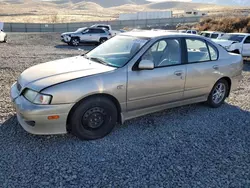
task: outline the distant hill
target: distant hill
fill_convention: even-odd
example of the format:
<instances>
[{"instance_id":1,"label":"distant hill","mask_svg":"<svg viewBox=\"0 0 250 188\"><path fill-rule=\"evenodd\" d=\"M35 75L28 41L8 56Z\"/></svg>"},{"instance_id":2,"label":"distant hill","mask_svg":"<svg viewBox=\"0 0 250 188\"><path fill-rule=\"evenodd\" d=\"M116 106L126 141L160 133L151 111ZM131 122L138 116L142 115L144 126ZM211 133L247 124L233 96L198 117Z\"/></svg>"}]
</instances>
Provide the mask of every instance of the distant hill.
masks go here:
<instances>
[{"instance_id":1,"label":"distant hill","mask_svg":"<svg viewBox=\"0 0 250 188\"><path fill-rule=\"evenodd\" d=\"M0 20L4 22L11 22L34 23L63 23L72 22L95 21L103 21L117 19L120 13L130 13L142 11L156 11L171 10L175 14L180 14L185 10L190 10L195 9L209 12L209 14L218 13L223 13L229 12L231 15L231 12L235 11L235 7L217 5L213 4L194 3L188 2L176 2L170 1L154 3L143 0L92 0L88 1L78 0L0 0ZM245 9L247 7L242 7Z\"/></svg>"},{"instance_id":2,"label":"distant hill","mask_svg":"<svg viewBox=\"0 0 250 188\"><path fill-rule=\"evenodd\" d=\"M145 4L149 3L145 0L92 0L88 1L78 0L68 0L72 2L72 3L81 2L92 2L97 4L105 8L113 7L115 6L119 6L127 4Z\"/></svg>"},{"instance_id":3,"label":"distant hill","mask_svg":"<svg viewBox=\"0 0 250 188\"><path fill-rule=\"evenodd\" d=\"M191 9L202 9L206 8L210 9L210 7L214 7L219 8L226 7L224 6L212 4L198 3L189 2L185 2L169 1L170 2L166 2L152 3L146 6L151 9L180 9L184 10Z\"/></svg>"}]
</instances>

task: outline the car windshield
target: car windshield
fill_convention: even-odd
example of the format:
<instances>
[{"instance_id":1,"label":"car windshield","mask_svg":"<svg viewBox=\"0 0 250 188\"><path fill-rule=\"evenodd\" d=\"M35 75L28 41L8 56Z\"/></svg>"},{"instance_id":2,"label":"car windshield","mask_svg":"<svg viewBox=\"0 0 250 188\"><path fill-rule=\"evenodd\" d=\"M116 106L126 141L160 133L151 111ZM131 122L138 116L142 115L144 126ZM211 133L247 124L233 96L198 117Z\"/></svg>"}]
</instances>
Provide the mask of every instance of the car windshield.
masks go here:
<instances>
[{"instance_id":1,"label":"car windshield","mask_svg":"<svg viewBox=\"0 0 250 188\"><path fill-rule=\"evenodd\" d=\"M242 42L245 36L244 35L232 34L227 34L223 35L220 39L221 40L229 40L233 41Z\"/></svg>"},{"instance_id":2,"label":"car windshield","mask_svg":"<svg viewBox=\"0 0 250 188\"><path fill-rule=\"evenodd\" d=\"M87 29L86 27L84 28L80 28L75 31L77 33L83 32L83 31Z\"/></svg>"},{"instance_id":3,"label":"car windshield","mask_svg":"<svg viewBox=\"0 0 250 188\"><path fill-rule=\"evenodd\" d=\"M126 64L127 64L130 59L148 42L148 39L138 37L128 36L121 36L121 35L112 38L96 48L91 51L85 55L85 57L94 61L100 63L110 66L117 67L122 67Z\"/></svg>"}]
</instances>

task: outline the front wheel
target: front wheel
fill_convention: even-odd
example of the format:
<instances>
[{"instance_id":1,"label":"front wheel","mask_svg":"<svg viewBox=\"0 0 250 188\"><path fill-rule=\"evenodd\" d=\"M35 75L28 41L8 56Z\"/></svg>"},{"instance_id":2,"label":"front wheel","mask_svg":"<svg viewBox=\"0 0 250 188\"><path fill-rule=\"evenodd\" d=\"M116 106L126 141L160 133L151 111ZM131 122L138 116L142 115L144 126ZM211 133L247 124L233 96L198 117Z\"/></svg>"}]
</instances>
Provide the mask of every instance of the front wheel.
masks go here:
<instances>
[{"instance_id":1,"label":"front wheel","mask_svg":"<svg viewBox=\"0 0 250 188\"><path fill-rule=\"evenodd\" d=\"M117 121L117 110L115 104L107 98L105 97L91 97L86 100L82 101L73 111L71 114L71 117L69 117L69 126L72 133L76 136L81 139L88 140L98 139L103 137L110 133L114 127Z\"/></svg>"},{"instance_id":2,"label":"front wheel","mask_svg":"<svg viewBox=\"0 0 250 188\"><path fill-rule=\"evenodd\" d=\"M221 79L215 84L209 96L207 101L208 105L212 107L213 108L217 108L221 106L224 102L227 96L228 96L229 90L229 86L227 81L223 79Z\"/></svg>"},{"instance_id":3,"label":"front wheel","mask_svg":"<svg viewBox=\"0 0 250 188\"><path fill-rule=\"evenodd\" d=\"M80 39L78 38L72 38L70 42L72 44L70 45L77 46L80 44Z\"/></svg>"}]
</instances>

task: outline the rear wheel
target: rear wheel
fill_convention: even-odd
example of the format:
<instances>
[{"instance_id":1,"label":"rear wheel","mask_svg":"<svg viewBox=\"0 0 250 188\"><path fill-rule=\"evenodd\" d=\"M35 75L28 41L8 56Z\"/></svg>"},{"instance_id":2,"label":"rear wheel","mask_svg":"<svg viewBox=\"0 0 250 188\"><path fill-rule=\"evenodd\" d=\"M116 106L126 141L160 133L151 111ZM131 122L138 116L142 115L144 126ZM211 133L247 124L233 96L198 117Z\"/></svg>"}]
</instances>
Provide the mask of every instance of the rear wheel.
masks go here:
<instances>
[{"instance_id":1,"label":"rear wheel","mask_svg":"<svg viewBox=\"0 0 250 188\"><path fill-rule=\"evenodd\" d=\"M101 44L107 41L109 39L105 38L101 38L99 42Z\"/></svg>"},{"instance_id":2,"label":"rear wheel","mask_svg":"<svg viewBox=\"0 0 250 188\"><path fill-rule=\"evenodd\" d=\"M71 113L71 117L69 117L69 124L71 132L79 138L81 139L88 140L98 139L103 137L110 133L114 127L117 121L117 110L115 104L107 98L105 97L91 97L93 98L88 98L88 99L81 102L73 111L73 113Z\"/></svg>"},{"instance_id":3,"label":"rear wheel","mask_svg":"<svg viewBox=\"0 0 250 188\"><path fill-rule=\"evenodd\" d=\"M7 36L5 36L4 39L3 43L4 41L6 44L7 40Z\"/></svg>"},{"instance_id":4,"label":"rear wheel","mask_svg":"<svg viewBox=\"0 0 250 188\"><path fill-rule=\"evenodd\" d=\"M74 46L78 46L80 43L80 39L78 38L72 38L70 42L70 44Z\"/></svg>"},{"instance_id":5,"label":"rear wheel","mask_svg":"<svg viewBox=\"0 0 250 188\"><path fill-rule=\"evenodd\" d=\"M228 95L229 89L229 85L227 81L223 79L221 79L215 84L209 96L207 101L208 105L212 107L213 108L217 108L221 106L224 102L226 98Z\"/></svg>"}]
</instances>

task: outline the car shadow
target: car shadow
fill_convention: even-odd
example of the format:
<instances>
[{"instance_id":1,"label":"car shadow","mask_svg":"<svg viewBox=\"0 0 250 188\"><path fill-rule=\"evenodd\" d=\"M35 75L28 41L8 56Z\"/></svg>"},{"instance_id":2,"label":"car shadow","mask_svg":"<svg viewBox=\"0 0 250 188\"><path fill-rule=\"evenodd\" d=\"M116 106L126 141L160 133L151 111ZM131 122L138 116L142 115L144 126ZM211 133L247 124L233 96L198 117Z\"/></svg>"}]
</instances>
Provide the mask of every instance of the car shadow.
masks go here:
<instances>
[{"instance_id":1,"label":"car shadow","mask_svg":"<svg viewBox=\"0 0 250 188\"><path fill-rule=\"evenodd\" d=\"M249 60L244 60L243 72L244 71L250 71L250 60L248 59Z\"/></svg>"},{"instance_id":2,"label":"car shadow","mask_svg":"<svg viewBox=\"0 0 250 188\"><path fill-rule=\"evenodd\" d=\"M66 45L60 44L62 45L56 45L55 48L60 49L72 50L85 51L89 51L95 48L96 47L98 46L91 44L87 44L76 46L71 46L64 44Z\"/></svg>"},{"instance_id":3,"label":"car shadow","mask_svg":"<svg viewBox=\"0 0 250 188\"><path fill-rule=\"evenodd\" d=\"M112 139L120 139L124 140L126 136L130 137L132 133L132 135L136 134L140 135L141 131L148 130L154 131L152 130L160 131L160 129L167 129L166 125L167 126L172 129L177 125L176 128L182 125L182 131L188 131L191 125L185 127L185 123L189 121L197 123L198 118L202 121L206 119L212 122L216 122L222 119L224 121L217 124L224 123L229 123L230 118L233 116L236 120L240 119L250 124L250 111L245 111L236 106L231 105L227 103L220 108L214 109L208 107L202 103L198 103L200 104L196 104L185 106L169 109L151 114L136 118L127 121L122 125L117 125L111 134L100 140L106 141ZM33 145L37 141L46 141L49 139L55 142L68 140L75 141L81 141L77 138L70 134L58 135L41 136L28 133L18 124L16 114L5 121L2 125L0 123L0 140L10 140L15 143L20 141L20 138L32 141ZM208 130L211 125L208 121L200 122L205 125ZM239 121L237 124L239 131L245 131L240 129L241 123ZM166 123L166 118L170 122ZM230 130L230 125L226 128ZM211 117L208 117L210 113ZM249 127L248 130L250 131Z\"/></svg>"}]
</instances>

